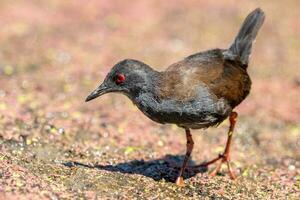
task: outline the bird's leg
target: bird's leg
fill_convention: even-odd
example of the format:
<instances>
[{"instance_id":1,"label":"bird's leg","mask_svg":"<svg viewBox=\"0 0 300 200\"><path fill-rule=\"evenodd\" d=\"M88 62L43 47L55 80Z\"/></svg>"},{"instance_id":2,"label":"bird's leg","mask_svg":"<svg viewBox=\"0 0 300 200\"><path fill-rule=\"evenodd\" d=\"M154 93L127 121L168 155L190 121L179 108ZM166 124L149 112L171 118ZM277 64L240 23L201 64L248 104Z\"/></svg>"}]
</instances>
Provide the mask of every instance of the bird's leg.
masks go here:
<instances>
[{"instance_id":1,"label":"bird's leg","mask_svg":"<svg viewBox=\"0 0 300 200\"><path fill-rule=\"evenodd\" d=\"M236 112L232 112L229 117L230 125L229 131L228 132L228 136L225 149L223 154L221 154L216 158L202 165L207 167L207 166L216 162L219 160L221 160L221 162L219 162L214 170L214 171L209 175L214 176L220 171L222 164L226 162L227 164L228 169L231 180L236 178L232 170L230 163L230 149L232 138L232 136L236 122L236 120L238 115Z\"/></svg>"},{"instance_id":2,"label":"bird's leg","mask_svg":"<svg viewBox=\"0 0 300 200\"><path fill-rule=\"evenodd\" d=\"M184 186L183 175L185 169L191 154L193 149L194 143L193 138L192 140L192 136L189 129L185 129L186 133L186 137L187 141L186 145L187 147L186 154L181 168L177 179L176 182L177 185L180 186Z\"/></svg>"}]
</instances>

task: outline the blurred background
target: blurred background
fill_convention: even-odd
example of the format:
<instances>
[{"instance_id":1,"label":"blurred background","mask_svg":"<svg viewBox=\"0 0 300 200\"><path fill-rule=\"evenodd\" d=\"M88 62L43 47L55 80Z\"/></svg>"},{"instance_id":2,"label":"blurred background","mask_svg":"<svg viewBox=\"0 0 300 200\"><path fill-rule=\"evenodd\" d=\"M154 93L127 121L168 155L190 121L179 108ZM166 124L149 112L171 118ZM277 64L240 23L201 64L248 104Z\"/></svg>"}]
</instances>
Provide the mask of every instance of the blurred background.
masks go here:
<instances>
[{"instance_id":1,"label":"blurred background","mask_svg":"<svg viewBox=\"0 0 300 200\"><path fill-rule=\"evenodd\" d=\"M64 197L69 198L80 195L85 198L98 197L116 198L120 197L135 198L142 194L144 198L154 198L159 190L157 198L174 197L182 198L213 197L273 198L288 197L293 198L299 195L300 137L300 82L299 65L300 35L299 0L277 1L230 0L222 1L193 0L189 1L177 0L160 1L156 0L124 1L94 0L60 1L18 0L14 1L0 0L0 127L1 145L0 160L1 178L0 197L10 198L21 197L41 198ZM266 12L266 21L258 35L253 51L249 72L253 82L252 91L248 97L237 109L240 116L233 146L232 159L239 178L238 182L231 182L225 173L213 179L208 178L207 173L187 174L189 186L183 189L176 188L170 183L176 175L177 169L173 170L167 161L181 163L180 155L185 153L185 136L182 130L175 126L155 124L143 115L125 96L110 94L88 103L84 102L85 98L103 79L112 66L119 61L126 58L133 58L143 61L158 70L163 70L171 64L193 53L213 48L228 48L238 31L244 18L257 7L261 7ZM193 154L193 162L198 163L214 157L224 149L228 124L225 122L216 129L200 130L193 131L196 145Z\"/></svg>"}]
</instances>

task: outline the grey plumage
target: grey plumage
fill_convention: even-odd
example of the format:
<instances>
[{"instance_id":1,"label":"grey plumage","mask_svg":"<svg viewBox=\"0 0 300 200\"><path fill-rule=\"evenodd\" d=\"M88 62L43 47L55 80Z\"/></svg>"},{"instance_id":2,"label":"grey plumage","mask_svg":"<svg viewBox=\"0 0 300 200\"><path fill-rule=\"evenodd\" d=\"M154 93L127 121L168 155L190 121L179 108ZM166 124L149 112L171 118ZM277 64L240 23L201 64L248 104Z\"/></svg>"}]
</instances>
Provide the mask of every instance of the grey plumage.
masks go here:
<instances>
[{"instance_id":1,"label":"grey plumage","mask_svg":"<svg viewBox=\"0 0 300 200\"><path fill-rule=\"evenodd\" d=\"M240 61L244 67L247 67L249 61L249 57L251 53L252 48L252 44L255 39L258 32L264 21L265 17L265 15L263 11L259 8L257 8L248 15L241 27L233 43L229 48L224 54L225 59L237 61Z\"/></svg>"}]
</instances>

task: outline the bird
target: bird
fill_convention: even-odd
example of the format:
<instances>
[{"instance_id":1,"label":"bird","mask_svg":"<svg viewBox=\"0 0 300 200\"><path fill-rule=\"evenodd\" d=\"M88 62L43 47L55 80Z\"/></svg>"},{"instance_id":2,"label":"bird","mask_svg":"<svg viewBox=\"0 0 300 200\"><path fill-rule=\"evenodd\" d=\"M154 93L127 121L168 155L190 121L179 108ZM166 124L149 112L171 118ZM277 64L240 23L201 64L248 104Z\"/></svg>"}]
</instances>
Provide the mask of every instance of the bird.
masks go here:
<instances>
[{"instance_id":1,"label":"bird","mask_svg":"<svg viewBox=\"0 0 300 200\"><path fill-rule=\"evenodd\" d=\"M183 174L186 168L194 146L191 129L204 129L210 127L215 127L228 118L230 125L227 134L227 142L223 153L218 155L216 158L201 165L208 166L216 162L216 168L211 172L210 176L215 176L221 168L222 164L226 164L231 179L235 179L236 175L232 169L230 162L230 150L234 128L237 121L238 115L234 110L249 94L251 87L251 80L247 71L248 65L253 43L265 19L264 11L260 8L255 8L245 19L232 44L226 49L217 48L204 51L191 55L167 67L165 71L158 71L143 62L133 59L126 59L121 61L114 65L101 84L86 98L86 102L108 93L114 92L121 93L128 97L139 109L142 113L155 122L162 124L174 124L184 129L186 136L186 153L182 165L175 183L179 186L184 186Z\"/></svg>"}]
</instances>

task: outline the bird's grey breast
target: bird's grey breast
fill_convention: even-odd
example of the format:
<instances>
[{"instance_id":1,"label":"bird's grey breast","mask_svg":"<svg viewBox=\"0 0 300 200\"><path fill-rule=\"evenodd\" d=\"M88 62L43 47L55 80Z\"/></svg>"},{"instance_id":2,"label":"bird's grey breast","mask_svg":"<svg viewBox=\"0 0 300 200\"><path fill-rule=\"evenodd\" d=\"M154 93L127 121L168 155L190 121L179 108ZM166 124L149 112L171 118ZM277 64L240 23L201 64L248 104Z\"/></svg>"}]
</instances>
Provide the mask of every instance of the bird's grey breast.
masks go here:
<instances>
[{"instance_id":1,"label":"bird's grey breast","mask_svg":"<svg viewBox=\"0 0 300 200\"><path fill-rule=\"evenodd\" d=\"M176 124L180 126L184 126L184 124L208 124L215 123L228 114L230 108L228 106L225 100L220 99L216 101L216 100L210 93L206 87L197 87L197 96L189 101L180 101L172 99L160 99L151 92L145 93L140 93L133 101L144 114L154 121L161 123L171 123Z\"/></svg>"}]
</instances>

